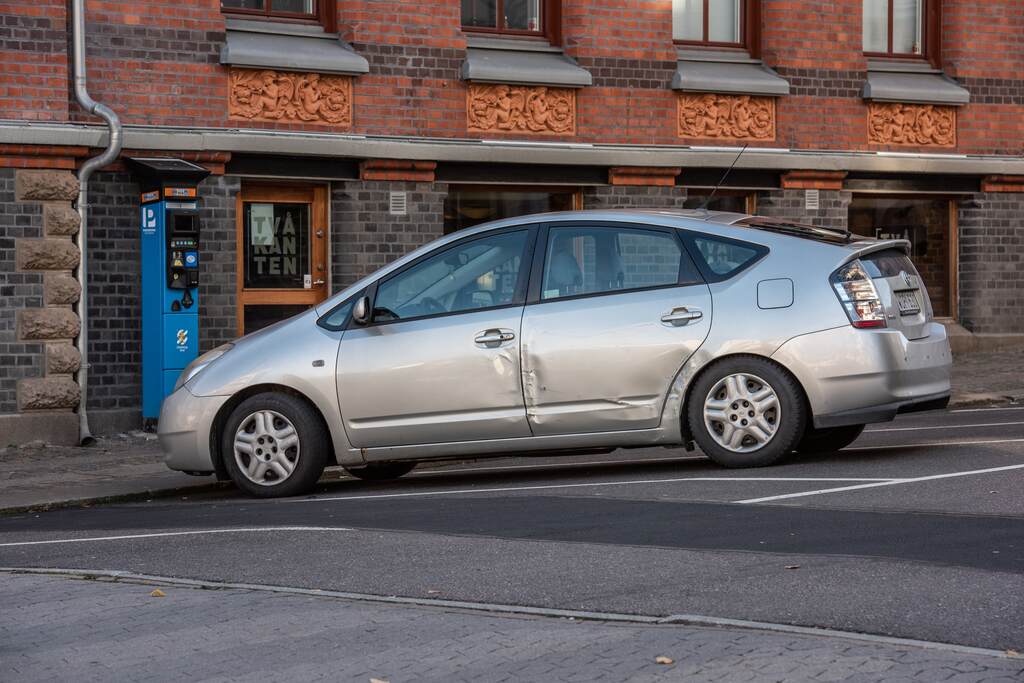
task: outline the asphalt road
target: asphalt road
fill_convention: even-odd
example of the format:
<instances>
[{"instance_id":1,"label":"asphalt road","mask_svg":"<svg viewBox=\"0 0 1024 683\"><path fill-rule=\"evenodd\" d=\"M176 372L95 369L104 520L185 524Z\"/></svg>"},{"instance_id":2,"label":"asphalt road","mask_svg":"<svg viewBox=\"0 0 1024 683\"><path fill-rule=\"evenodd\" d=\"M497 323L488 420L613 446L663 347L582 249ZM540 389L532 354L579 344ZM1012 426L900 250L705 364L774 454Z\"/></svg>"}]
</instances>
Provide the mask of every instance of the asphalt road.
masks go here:
<instances>
[{"instance_id":1,"label":"asphalt road","mask_svg":"<svg viewBox=\"0 0 1024 683\"><path fill-rule=\"evenodd\" d=\"M276 501L249 500L233 493L0 517L0 566L122 570L154 575L392 595L658 616L693 614L820 627L997 649L1024 649L1024 408L925 413L870 428L852 447L836 454L796 457L782 465L758 470L726 470L685 451L654 449L563 459L503 459L416 471L395 483L373 484L345 478L325 478L314 496Z\"/></svg>"}]
</instances>

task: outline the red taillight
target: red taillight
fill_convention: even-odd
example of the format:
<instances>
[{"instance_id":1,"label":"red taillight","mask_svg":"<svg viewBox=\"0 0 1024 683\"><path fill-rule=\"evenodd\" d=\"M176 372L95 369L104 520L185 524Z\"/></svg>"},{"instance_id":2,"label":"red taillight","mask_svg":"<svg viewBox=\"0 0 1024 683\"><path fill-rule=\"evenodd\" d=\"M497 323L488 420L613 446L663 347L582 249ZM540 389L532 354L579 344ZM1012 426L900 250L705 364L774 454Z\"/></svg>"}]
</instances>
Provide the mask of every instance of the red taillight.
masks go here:
<instances>
[{"instance_id":1,"label":"red taillight","mask_svg":"<svg viewBox=\"0 0 1024 683\"><path fill-rule=\"evenodd\" d=\"M853 326L860 329L881 328L886 327L885 312L880 298L872 280L858 259L841 267L831 275L830 282Z\"/></svg>"}]
</instances>

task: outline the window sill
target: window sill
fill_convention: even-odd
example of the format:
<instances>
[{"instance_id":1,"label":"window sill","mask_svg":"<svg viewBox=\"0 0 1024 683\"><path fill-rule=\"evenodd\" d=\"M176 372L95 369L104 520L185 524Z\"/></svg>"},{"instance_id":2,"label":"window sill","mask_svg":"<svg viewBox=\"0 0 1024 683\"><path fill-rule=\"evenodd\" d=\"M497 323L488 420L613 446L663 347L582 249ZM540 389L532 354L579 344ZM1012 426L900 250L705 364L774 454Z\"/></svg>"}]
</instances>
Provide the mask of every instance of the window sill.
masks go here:
<instances>
[{"instance_id":1,"label":"window sill","mask_svg":"<svg viewBox=\"0 0 1024 683\"><path fill-rule=\"evenodd\" d=\"M685 47L679 46L677 50L677 69L670 87L676 91L765 96L781 96L789 94L789 83L761 61L750 56L749 52L743 49L703 48Z\"/></svg>"},{"instance_id":2,"label":"window sill","mask_svg":"<svg viewBox=\"0 0 1024 683\"><path fill-rule=\"evenodd\" d=\"M862 97L869 101L963 106L970 102L970 93L954 80L928 63L916 60L891 60L869 59L867 73L862 92Z\"/></svg>"},{"instance_id":3,"label":"window sill","mask_svg":"<svg viewBox=\"0 0 1024 683\"><path fill-rule=\"evenodd\" d=\"M592 75L563 53L561 48L551 45L547 40L535 38L518 38L477 35L467 35L467 57L461 68L462 80L474 82L549 86L556 87L581 88L592 85Z\"/></svg>"},{"instance_id":4,"label":"window sill","mask_svg":"<svg viewBox=\"0 0 1024 683\"><path fill-rule=\"evenodd\" d=\"M274 69L348 75L359 75L369 72L368 61L358 54L346 43L339 40L338 34L325 32L322 27L305 24L265 21L255 21L227 18L226 23L226 41L221 50L220 61L221 65L245 68Z\"/></svg>"}]
</instances>

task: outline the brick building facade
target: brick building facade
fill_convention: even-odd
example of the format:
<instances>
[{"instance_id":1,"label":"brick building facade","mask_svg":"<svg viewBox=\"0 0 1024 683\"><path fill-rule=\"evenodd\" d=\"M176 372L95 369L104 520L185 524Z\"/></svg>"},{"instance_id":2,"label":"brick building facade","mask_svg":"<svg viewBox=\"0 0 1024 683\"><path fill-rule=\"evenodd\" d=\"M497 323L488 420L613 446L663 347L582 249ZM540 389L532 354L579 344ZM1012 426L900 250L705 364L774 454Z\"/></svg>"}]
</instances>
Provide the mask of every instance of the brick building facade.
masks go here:
<instances>
[{"instance_id":1,"label":"brick building facade","mask_svg":"<svg viewBox=\"0 0 1024 683\"><path fill-rule=\"evenodd\" d=\"M425 3L372 0L209 0L178 3L140 0L86 4L88 90L117 113L125 127L124 157L164 155L196 161L213 172L200 186L202 224L201 351L304 307L439 235L493 218L552 209L629 207L672 208L699 206L744 145L748 146L710 206L910 239L937 316L963 325L978 341L1024 339L1024 0L889 0L437 0ZM75 427L78 327L75 234L75 169L106 145L106 129L80 109L71 95L70 2L0 4L0 431L68 441ZM89 191L89 407L97 432L139 425L140 370L138 181L119 160L92 178ZM295 212L306 284L256 272L248 217L255 204Z\"/></svg>"}]
</instances>

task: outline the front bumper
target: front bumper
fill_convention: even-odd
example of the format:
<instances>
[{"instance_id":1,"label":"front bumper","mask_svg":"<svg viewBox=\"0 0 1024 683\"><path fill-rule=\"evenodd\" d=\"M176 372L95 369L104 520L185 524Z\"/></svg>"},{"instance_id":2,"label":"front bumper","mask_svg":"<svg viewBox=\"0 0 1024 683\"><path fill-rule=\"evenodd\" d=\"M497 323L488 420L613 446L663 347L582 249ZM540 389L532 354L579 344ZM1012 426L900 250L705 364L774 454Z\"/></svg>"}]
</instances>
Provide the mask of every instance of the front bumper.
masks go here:
<instances>
[{"instance_id":1,"label":"front bumper","mask_svg":"<svg viewBox=\"0 0 1024 683\"><path fill-rule=\"evenodd\" d=\"M945 327L931 322L927 338L910 341L898 330L859 330L849 325L789 339L772 357L792 371L803 386L812 410L814 427L819 428L890 421L899 413L946 407L949 400L952 359Z\"/></svg>"},{"instance_id":2,"label":"front bumper","mask_svg":"<svg viewBox=\"0 0 1024 683\"><path fill-rule=\"evenodd\" d=\"M181 387L166 398L162 404L158 425L158 434L166 465L173 470L201 472L215 472L210 449L210 436L213 423L220 409L228 400L229 396L217 396L199 397L194 395L185 387Z\"/></svg>"}]
</instances>

